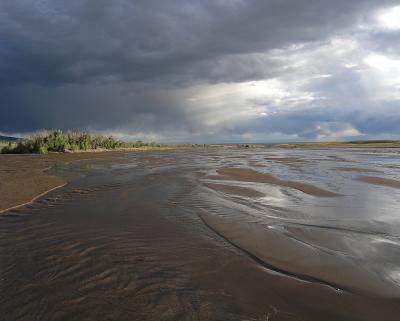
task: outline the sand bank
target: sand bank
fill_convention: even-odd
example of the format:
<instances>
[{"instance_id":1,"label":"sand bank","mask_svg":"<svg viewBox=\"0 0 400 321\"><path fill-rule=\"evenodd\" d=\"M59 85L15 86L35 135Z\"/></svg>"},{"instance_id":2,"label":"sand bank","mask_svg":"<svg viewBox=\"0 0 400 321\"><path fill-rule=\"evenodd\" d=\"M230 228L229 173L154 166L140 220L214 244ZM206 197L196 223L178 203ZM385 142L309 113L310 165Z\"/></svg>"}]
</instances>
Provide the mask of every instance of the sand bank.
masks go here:
<instances>
[{"instance_id":1,"label":"sand bank","mask_svg":"<svg viewBox=\"0 0 400 321\"><path fill-rule=\"evenodd\" d=\"M340 255L340 251L336 254L314 246L310 243L306 243L297 239L296 234L301 233L310 234L312 230L297 231L292 236L290 230L278 225L264 226L255 223L242 221L210 214L203 210L200 215L204 222L215 231L233 244L261 261L269 268L305 281L320 283L330 287L334 290L360 294L377 297L396 298L400 297L400 289L395 285L381 279L379 275L359 267Z\"/></svg>"},{"instance_id":2,"label":"sand bank","mask_svg":"<svg viewBox=\"0 0 400 321\"><path fill-rule=\"evenodd\" d=\"M8 210L17 207L28 204L36 199L57 188L64 186L68 181L64 178L47 174L46 170L52 167L70 162L79 160L108 158L113 157L122 156L125 152L109 152L105 153L97 152L87 152L83 153L57 153L45 155L34 155L30 154L12 155L0 155L0 214Z\"/></svg>"},{"instance_id":3,"label":"sand bank","mask_svg":"<svg viewBox=\"0 0 400 321\"><path fill-rule=\"evenodd\" d=\"M285 163L288 162L300 162L300 163L304 162L304 160L297 157L264 157L265 160L267 160L281 162Z\"/></svg>"},{"instance_id":4,"label":"sand bank","mask_svg":"<svg viewBox=\"0 0 400 321\"><path fill-rule=\"evenodd\" d=\"M264 194L258 191L251 188L230 185L218 184L206 183L205 186L214 190L219 191L226 193L231 194L248 197L253 198L261 197L265 196Z\"/></svg>"},{"instance_id":5,"label":"sand bank","mask_svg":"<svg viewBox=\"0 0 400 321\"><path fill-rule=\"evenodd\" d=\"M364 173L362 172L369 173L382 173L382 171L369 169L365 168L351 167L335 167L334 169L338 171L349 172L355 172Z\"/></svg>"},{"instance_id":6,"label":"sand bank","mask_svg":"<svg viewBox=\"0 0 400 321\"><path fill-rule=\"evenodd\" d=\"M380 185L388 187L396 188L400 189L400 181L392 179L382 178L383 177L367 176L360 176L362 177L358 177L357 180L360 181L371 184Z\"/></svg>"},{"instance_id":7,"label":"sand bank","mask_svg":"<svg viewBox=\"0 0 400 321\"><path fill-rule=\"evenodd\" d=\"M220 176L212 176L209 178L216 179L246 181L253 182L264 183L288 187L296 189L310 195L322 197L333 197L340 196L339 194L305 183L286 180L282 180L270 174L266 173L262 173L255 171L251 169L237 168L225 168L217 170Z\"/></svg>"}]
</instances>

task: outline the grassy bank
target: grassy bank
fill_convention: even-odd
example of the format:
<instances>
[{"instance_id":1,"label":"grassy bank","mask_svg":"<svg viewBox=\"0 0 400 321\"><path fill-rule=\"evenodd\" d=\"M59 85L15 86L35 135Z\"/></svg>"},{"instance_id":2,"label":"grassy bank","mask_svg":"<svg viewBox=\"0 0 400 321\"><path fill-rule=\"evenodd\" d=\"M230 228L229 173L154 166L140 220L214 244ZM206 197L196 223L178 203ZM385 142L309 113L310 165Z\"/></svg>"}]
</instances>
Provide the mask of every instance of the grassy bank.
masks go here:
<instances>
[{"instance_id":1,"label":"grassy bank","mask_svg":"<svg viewBox=\"0 0 400 321\"><path fill-rule=\"evenodd\" d=\"M64 133L60 130L56 130L52 131L44 131L34 134L27 138L14 142L6 142L0 143L0 151L4 154L10 154L33 153L46 154L50 152L72 152L94 150L113 150L122 149L151 148L184 147L182 146L189 147L206 146L204 145L166 145L153 142L147 143L141 141L129 142L118 140L110 136L92 135L85 132L70 132Z\"/></svg>"},{"instance_id":2,"label":"grassy bank","mask_svg":"<svg viewBox=\"0 0 400 321\"><path fill-rule=\"evenodd\" d=\"M85 132L69 132L64 134L61 130L55 130L53 131L44 131L34 134L27 138L14 142L10 142L1 148L1 153L35 153L46 154L50 152L68 152L94 150L98 149L111 150L121 148L157 147L161 146L160 144L152 143L144 143L140 141L134 142L126 142L114 139L113 137L106 137L98 135L91 135Z\"/></svg>"}]
</instances>

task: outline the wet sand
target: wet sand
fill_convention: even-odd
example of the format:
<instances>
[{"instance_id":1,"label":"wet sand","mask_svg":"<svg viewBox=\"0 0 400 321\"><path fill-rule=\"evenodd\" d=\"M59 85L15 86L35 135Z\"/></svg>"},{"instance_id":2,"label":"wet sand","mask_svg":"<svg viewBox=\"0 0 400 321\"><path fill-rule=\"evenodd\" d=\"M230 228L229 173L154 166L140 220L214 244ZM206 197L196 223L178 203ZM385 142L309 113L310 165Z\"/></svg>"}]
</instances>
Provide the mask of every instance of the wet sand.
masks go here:
<instances>
[{"instance_id":1,"label":"wet sand","mask_svg":"<svg viewBox=\"0 0 400 321\"><path fill-rule=\"evenodd\" d=\"M398 180L391 179L379 177L371 176L362 176L356 179L358 180L367 183L371 184L380 185L384 186L389 187L400 189L400 181Z\"/></svg>"},{"instance_id":2,"label":"wet sand","mask_svg":"<svg viewBox=\"0 0 400 321\"><path fill-rule=\"evenodd\" d=\"M339 171L348 172L365 173L382 173L382 171L375 170L371 169L355 167L335 167L334 169Z\"/></svg>"},{"instance_id":3,"label":"wet sand","mask_svg":"<svg viewBox=\"0 0 400 321\"><path fill-rule=\"evenodd\" d=\"M237 195L254 198L258 197L262 197L265 195L264 194L253 189L245 187L235 186L231 185L217 184L205 183L204 185L207 187L217 191L220 191L225 193Z\"/></svg>"},{"instance_id":4,"label":"wet sand","mask_svg":"<svg viewBox=\"0 0 400 321\"><path fill-rule=\"evenodd\" d=\"M292 163L296 163L294 162L302 163L305 161L297 157L264 157L265 160L275 161L275 162Z\"/></svg>"},{"instance_id":5,"label":"wet sand","mask_svg":"<svg viewBox=\"0 0 400 321\"><path fill-rule=\"evenodd\" d=\"M316 320L395 321L400 313L400 297L398 272L400 252L397 192L354 180L351 172L338 175L332 168L341 166L337 161L316 162L309 159L329 158L331 152L315 151L304 154L297 150L288 156L277 150L277 157L304 157L305 173L286 171L288 167L278 161L275 166L265 163L271 174L260 173L247 167L249 158L259 153L258 163L271 152L260 149L251 152L224 148L211 150L194 150L140 153L108 154L88 161L65 163L47 173L68 182L66 186L53 191L26 206L9 211L0 216L0 314L4 320L44 321L151 320ZM317 178L323 178L318 184L324 192L332 188L343 197L321 197L297 192L291 183L310 184ZM344 151L345 157L371 166L376 156L363 156ZM209 176L219 169L218 177L226 178L229 184L210 182ZM386 162L393 162L392 153L377 155ZM291 180L277 179L283 170ZM384 174L394 179L398 173L393 170ZM266 197L254 197L256 191Z\"/></svg>"},{"instance_id":6,"label":"wet sand","mask_svg":"<svg viewBox=\"0 0 400 321\"><path fill-rule=\"evenodd\" d=\"M67 178L48 174L46 171L57 166L63 166L70 162L83 160L111 158L123 155L123 152L87 152L83 153L56 153L45 155L0 155L0 196L0 214L8 209L31 203L37 198L56 188L63 186L67 183Z\"/></svg>"},{"instance_id":7,"label":"wet sand","mask_svg":"<svg viewBox=\"0 0 400 321\"><path fill-rule=\"evenodd\" d=\"M264 157L264 159L269 161L278 162L284 164L288 166L295 167L300 167L304 166L304 162L306 162L302 159L297 157Z\"/></svg>"},{"instance_id":8,"label":"wet sand","mask_svg":"<svg viewBox=\"0 0 400 321\"><path fill-rule=\"evenodd\" d=\"M282 226L276 225L270 225L264 226L257 224L211 215L204 211L201 216L207 225L241 249L245 249L248 253L261 261L269 268L292 276L302 280L318 283L331 287L333 291L363 294L371 296L391 298L400 296L400 290L397 285L393 285L381 279L377 276L343 258L335 256L316 247L301 241L295 237L287 237L289 233L282 233ZM287 227L283 227L290 233L296 235Z\"/></svg>"},{"instance_id":9,"label":"wet sand","mask_svg":"<svg viewBox=\"0 0 400 321\"><path fill-rule=\"evenodd\" d=\"M284 180L279 179L272 175L267 173L262 173L255 171L251 169L237 168L224 168L216 171L222 176L213 176L212 179L230 180L243 181L264 183L278 185L293 188L308 194L321 197L336 197L341 195L306 183Z\"/></svg>"}]
</instances>

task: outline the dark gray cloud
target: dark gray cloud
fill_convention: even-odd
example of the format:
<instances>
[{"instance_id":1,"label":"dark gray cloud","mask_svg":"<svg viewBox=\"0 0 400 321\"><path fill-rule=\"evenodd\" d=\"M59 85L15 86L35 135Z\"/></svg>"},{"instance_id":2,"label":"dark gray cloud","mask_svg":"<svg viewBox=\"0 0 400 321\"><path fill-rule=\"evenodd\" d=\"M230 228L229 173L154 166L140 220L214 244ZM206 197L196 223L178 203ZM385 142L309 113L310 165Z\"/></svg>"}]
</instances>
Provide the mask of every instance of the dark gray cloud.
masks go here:
<instances>
[{"instance_id":1,"label":"dark gray cloud","mask_svg":"<svg viewBox=\"0 0 400 321\"><path fill-rule=\"evenodd\" d=\"M363 14L386 1L335 1L323 2L315 0L301 1L238 1L177 1L87 0L61 1L3 0L0 5L2 51L0 58L3 63L1 71L3 85L31 82L48 85L113 79L143 81L149 81L166 77L165 81L188 72L186 68L195 72L189 77L198 78L197 70L193 65L228 55L257 52L293 43L318 40L363 18Z\"/></svg>"},{"instance_id":2,"label":"dark gray cloud","mask_svg":"<svg viewBox=\"0 0 400 321\"><path fill-rule=\"evenodd\" d=\"M393 118L394 97L377 103L372 97L360 99L368 88L362 75L352 69L342 69L345 62L361 61L368 54L367 50L397 57L399 32L378 29L374 24L373 14L377 9L394 5L396 1L360 0L356 1L282 0L205 0L199 1L109 0L1 0L0 5L0 132L23 132L52 127L104 130L134 135L168 136L181 140L183 136L217 140L224 135L236 137L257 127L260 133L276 132L304 137L317 137L319 130L305 130L310 124L324 132L339 132L350 126L363 133L379 134ZM349 43L327 45L332 38L346 39L355 35L358 45L343 56L331 57L330 49L345 50ZM347 116L337 117L332 113L341 114L348 104L347 114L366 107L348 126ZM246 83L266 81L264 90L271 93L265 97ZM329 79L304 83L308 74L318 77L319 73L335 74ZM378 104L389 111L378 117L372 112ZM276 113L267 119L264 114L273 109ZM378 94L384 95L386 86L380 85ZM274 88L270 87L269 79L275 80ZM390 128L397 132L399 128L392 124ZM362 29L361 24L372 27ZM327 101L321 101L323 95Z\"/></svg>"}]
</instances>

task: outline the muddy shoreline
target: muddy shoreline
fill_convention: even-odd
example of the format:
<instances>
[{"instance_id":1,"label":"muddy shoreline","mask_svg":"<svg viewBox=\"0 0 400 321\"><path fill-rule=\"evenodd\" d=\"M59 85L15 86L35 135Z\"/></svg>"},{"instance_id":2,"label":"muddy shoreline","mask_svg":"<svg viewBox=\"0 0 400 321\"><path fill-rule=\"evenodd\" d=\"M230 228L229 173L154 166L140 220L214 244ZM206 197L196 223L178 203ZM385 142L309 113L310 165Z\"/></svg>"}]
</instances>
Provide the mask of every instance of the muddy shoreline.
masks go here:
<instances>
[{"instance_id":1,"label":"muddy shoreline","mask_svg":"<svg viewBox=\"0 0 400 321\"><path fill-rule=\"evenodd\" d=\"M55 167L62 167L69 163L78 161L105 160L113 159L115 161L124 157L128 153L153 152L157 149L144 149L109 151L91 151L68 153L52 153L47 155L31 154L0 154L0 196L0 214L5 212L11 209L20 207L31 203L35 200L57 188L64 186L68 181L67 177L61 177L48 172ZM164 150L172 150L170 148Z\"/></svg>"},{"instance_id":2,"label":"muddy shoreline","mask_svg":"<svg viewBox=\"0 0 400 321\"><path fill-rule=\"evenodd\" d=\"M257 152L236 150L217 149L142 153L105 153L83 162L66 159L45 174L67 180L68 184L37 199L29 205L10 210L0 217L0 313L7 320L75 321L102 320L326 320L396 320L400 312L400 292L395 274L400 250L396 217L389 214L397 212L397 189L358 180L360 171L335 170L345 165L328 153L303 154L298 151L288 155L276 150L276 161L263 150ZM340 159L359 163L356 167L381 171L380 178L396 180L397 169L387 169L397 155L380 154L381 166L373 166L376 155L370 156L343 152ZM38 171L60 161L59 157L50 155L40 160L33 158L27 163L14 159L1 168L27 172L35 165ZM306 193L311 188L342 195L338 197L322 197L317 193ZM285 163L294 160L305 165L304 173ZM252 162L263 164L265 168L248 169Z\"/></svg>"}]
</instances>

